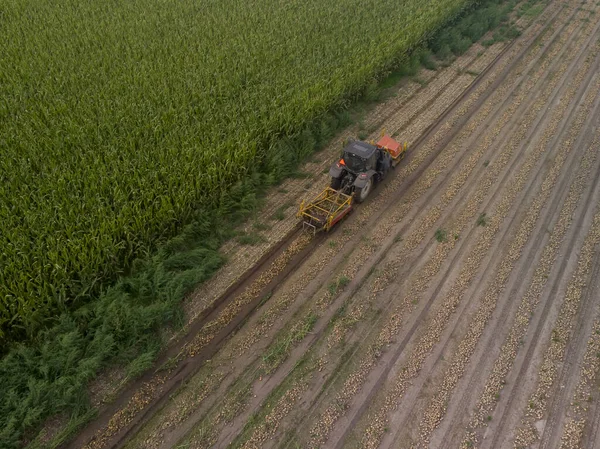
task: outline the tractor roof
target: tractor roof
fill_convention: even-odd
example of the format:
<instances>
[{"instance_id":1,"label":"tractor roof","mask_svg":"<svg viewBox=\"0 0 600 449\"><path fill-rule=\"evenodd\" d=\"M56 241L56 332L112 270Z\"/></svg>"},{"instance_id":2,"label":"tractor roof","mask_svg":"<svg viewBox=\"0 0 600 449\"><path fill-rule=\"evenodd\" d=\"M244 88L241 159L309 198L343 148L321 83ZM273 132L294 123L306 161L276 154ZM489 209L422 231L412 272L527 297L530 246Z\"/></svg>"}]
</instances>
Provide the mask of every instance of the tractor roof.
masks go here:
<instances>
[{"instance_id":1,"label":"tractor roof","mask_svg":"<svg viewBox=\"0 0 600 449\"><path fill-rule=\"evenodd\" d=\"M354 154L364 159L368 159L377 149L375 146L361 141L352 141L344 148L344 152L348 152L349 153Z\"/></svg>"}]
</instances>

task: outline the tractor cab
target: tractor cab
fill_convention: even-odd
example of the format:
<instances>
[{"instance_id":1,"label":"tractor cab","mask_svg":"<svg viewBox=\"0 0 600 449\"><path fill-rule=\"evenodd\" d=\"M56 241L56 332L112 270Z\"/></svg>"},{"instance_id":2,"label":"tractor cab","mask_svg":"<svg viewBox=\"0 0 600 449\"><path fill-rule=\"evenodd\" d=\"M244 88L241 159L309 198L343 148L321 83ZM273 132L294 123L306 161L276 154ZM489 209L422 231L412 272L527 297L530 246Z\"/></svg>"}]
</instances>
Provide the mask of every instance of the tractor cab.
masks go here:
<instances>
[{"instance_id":1,"label":"tractor cab","mask_svg":"<svg viewBox=\"0 0 600 449\"><path fill-rule=\"evenodd\" d=\"M347 170L357 174L376 169L378 156L380 152L378 148L365 142L357 141L353 141L346 146L343 151L342 158L339 162L340 165L344 166Z\"/></svg>"}]
</instances>

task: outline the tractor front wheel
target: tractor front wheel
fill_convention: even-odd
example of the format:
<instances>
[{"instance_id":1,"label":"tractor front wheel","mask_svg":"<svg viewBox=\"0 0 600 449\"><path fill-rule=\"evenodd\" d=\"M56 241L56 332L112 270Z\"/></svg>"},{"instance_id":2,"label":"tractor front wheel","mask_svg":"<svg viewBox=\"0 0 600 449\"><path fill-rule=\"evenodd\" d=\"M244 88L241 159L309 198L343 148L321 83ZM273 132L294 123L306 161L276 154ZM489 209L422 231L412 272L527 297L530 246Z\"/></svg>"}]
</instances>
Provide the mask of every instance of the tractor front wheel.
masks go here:
<instances>
[{"instance_id":1,"label":"tractor front wheel","mask_svg":"<svg viewBox=\"0 0 600 449\"><path fill-rule=\"evenodd\" d=\"M356 188L355 191L355 198L358 203L361 203L366 199L370 192L372 188L373 183L373 179L371 177L362 188Z\"/></svg>"}]
</instances>

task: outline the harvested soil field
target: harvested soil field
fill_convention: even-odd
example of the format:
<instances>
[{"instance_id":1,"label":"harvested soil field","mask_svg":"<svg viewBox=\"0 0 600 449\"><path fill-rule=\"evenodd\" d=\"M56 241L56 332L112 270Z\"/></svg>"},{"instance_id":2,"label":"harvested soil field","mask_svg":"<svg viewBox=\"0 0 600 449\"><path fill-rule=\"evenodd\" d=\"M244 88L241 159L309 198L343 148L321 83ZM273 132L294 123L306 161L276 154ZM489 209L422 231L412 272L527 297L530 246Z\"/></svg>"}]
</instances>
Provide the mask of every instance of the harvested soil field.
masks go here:
<instances>
[{"instance_id":1,"label":"harvested soil field","mask_svg":"<svg viewBox=\"0 0 600 449\"><path fill-rule=\"evenodd\" d=\"M409 82L365 117L363 125L375 138L383 129L409 143L409 155L365 203L327 235L303 235L293 215L301 198L313 195L327 184L326 168L339 152L340 141L358 131L350 128L303 169L312 178L290 180L268 198L263 212L247 227L263 234L264 242L250 247L233 243L225 249L233 261L187 302L187 336L174 341L156 370L121 394L71 446L93 448L320 448L470 448L475 447L600 448L600 138L600 2L552 0L539 15L521 18L521 37L486 47L477 45L447 68L419 73L419 82Z\"/></svg>"}]
</instances>

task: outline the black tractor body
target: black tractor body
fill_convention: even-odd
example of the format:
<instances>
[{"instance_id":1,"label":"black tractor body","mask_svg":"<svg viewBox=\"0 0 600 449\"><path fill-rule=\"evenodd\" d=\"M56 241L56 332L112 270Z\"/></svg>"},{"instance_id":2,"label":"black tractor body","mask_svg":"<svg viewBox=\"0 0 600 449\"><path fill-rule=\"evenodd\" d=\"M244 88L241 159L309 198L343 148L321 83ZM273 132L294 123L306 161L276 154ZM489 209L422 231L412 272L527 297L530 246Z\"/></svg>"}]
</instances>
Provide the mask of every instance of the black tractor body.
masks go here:
<instances>
[{"instance_id":1,"label":"black tractor body","mask_svg":"<svg viewBox=\"0 0 600 449\"><path fill-rule=\"evenodd\" d=\"M375 184L384 179L387 174L392 167L392 157L386 150L362 141L351 141L344 149L341 159L332 165L330 169L331 183L331 187L346 194L354 194L355 201L362 202L365 200Z\"/></svg>"}]
</instances>

